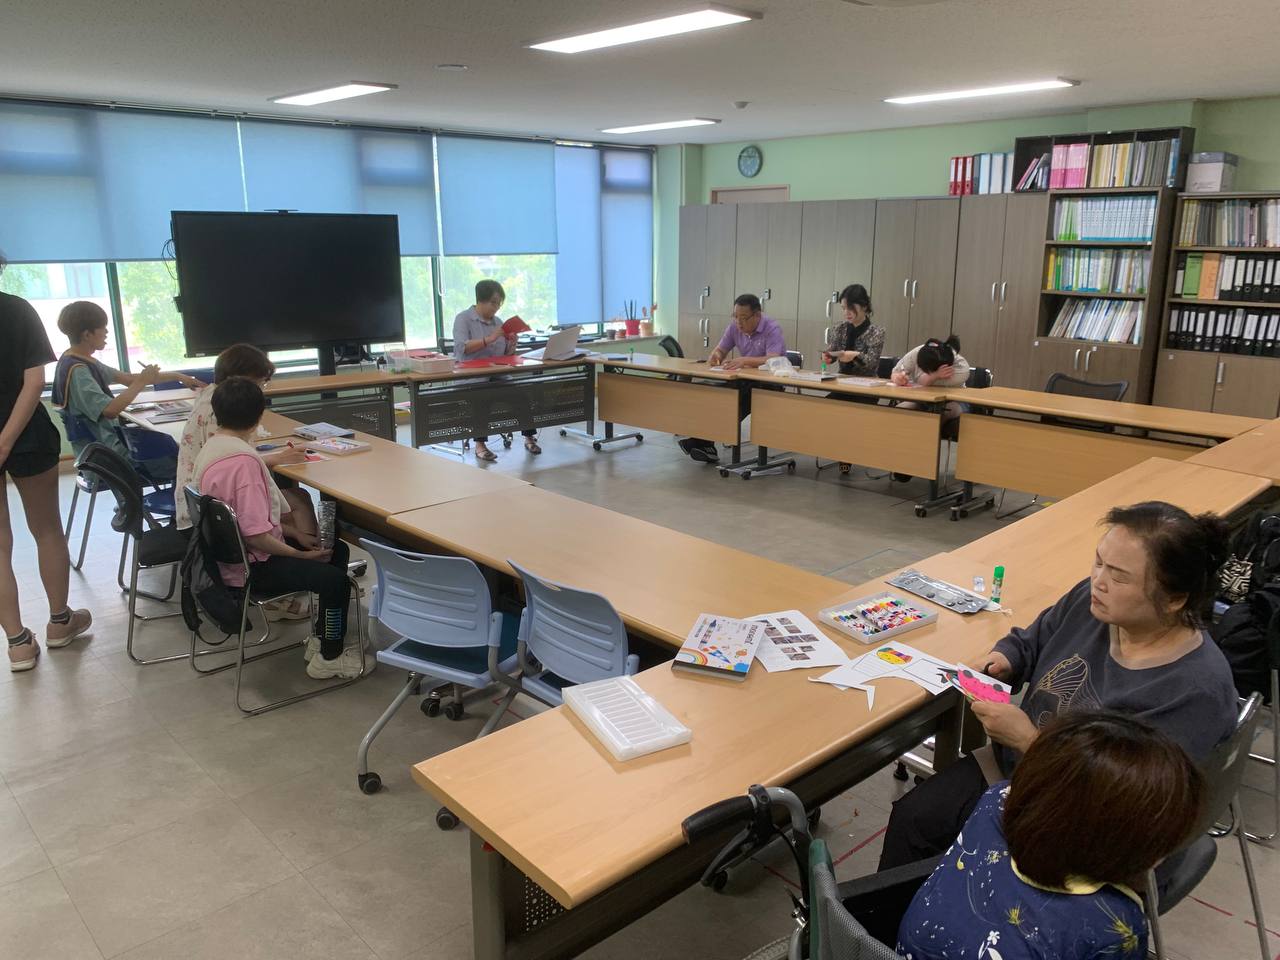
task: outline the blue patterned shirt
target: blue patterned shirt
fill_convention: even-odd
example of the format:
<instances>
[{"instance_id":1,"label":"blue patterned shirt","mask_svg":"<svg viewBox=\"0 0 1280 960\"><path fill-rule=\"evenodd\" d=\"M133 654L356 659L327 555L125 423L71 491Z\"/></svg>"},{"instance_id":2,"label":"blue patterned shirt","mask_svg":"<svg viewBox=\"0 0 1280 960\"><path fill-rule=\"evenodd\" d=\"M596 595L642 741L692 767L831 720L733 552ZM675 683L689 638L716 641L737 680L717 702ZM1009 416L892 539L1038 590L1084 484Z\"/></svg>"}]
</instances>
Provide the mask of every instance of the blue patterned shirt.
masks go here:
<instances>
[{"instance_id":1,"label":"blue patterned shirt","mask_svg":"<svg viewBox=\"0 0 1280 960\"><path fill-rule=\"evenodd\" d=\"M965 825L963 831L914 898L899 927L897 953L909 960L1130 960L1145 960L1147 953L1147 926L1138 896L1124 887L1072 880L1068 889L1054 890L1037 885L1020 874L1009 853L1001 824L1009 783L1004 780L987 790ZM1044 843L1071 843L1071 837L1046 837Z\"/></svg>"}]
</instances>

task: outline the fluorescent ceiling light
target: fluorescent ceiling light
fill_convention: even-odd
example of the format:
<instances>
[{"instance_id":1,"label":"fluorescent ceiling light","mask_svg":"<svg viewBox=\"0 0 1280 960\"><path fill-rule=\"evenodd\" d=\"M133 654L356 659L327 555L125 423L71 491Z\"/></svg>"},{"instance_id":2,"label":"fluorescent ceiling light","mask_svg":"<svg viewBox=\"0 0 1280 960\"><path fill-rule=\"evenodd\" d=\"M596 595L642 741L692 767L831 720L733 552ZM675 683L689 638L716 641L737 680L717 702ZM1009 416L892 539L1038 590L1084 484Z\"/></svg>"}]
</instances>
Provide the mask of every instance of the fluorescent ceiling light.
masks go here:
<instances>
[{"instance_id":1,"label":"fluorescent ceiling light","mask_svg":"<svg viewBox=\"0 0 1280 960\"><path fill-rule=\"evenodd\" d=\"M627 134L715 124L721 121L717 119L694 118L694 119L678 120L602 129L601 132L609 134Z\"/></svg>"},{"instance_id":2,"label":"fluorescent ceiling light","mask_svg":"<svg viewBox=\"0 0 1280 960\"><path fill-rule=\"evenodd\" d=\"M1077 86L1079 81L1068 80L1059 78L1050 80L1037 81L996 86L907 96L886 98L884 102L898 104L914 104L1009 94L1023 93Z\"/></svg>"},{"instance_id":3,"label":"fluorescent ceiling light","mask_svg":"<svg viewBox=\"0 0 1280 960\"><path fill-rule=\"evenodd\" d=\"M353 81L342 85L275 98L271 98L272 102L291 105L309 106L396 89L396 85Z\"/></svg>"},{"instance_id":4,"label":"fluorescent ceiling light","mask_svg":"<svg viewBox=\"0 0 1280 960\"><path fill-rule=\"evenodd\" d=\"M528 44L529 48L564 53L576 53L719 27L761 18L760 14L741 12L711 3L696 11L594 32L541 42Z\"/></svg>"}]
</instances>

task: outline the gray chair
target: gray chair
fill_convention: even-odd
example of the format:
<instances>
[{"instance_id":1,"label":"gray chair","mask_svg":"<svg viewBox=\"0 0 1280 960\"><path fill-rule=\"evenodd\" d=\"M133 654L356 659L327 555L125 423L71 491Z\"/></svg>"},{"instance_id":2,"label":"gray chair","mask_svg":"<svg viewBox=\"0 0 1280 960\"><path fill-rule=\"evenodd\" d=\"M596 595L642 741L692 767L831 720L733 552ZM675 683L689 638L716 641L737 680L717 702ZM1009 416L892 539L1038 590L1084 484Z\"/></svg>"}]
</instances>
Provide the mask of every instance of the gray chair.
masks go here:
<instances>
[{"instance_id":1,"label":"gray chair","mask_svg":"<svg viewBox=\"0 0 1280 960\"><path fill-rule=\"evenodd\" d=\"M1216 842L1210 834L1215 824L1225 817L1230 824L1227 833L1234 832L1238 839L1263 960L1271 960L1265 923L1238 793L1258 724L1262 696L1255 692L1244 703L1238 715L1236 729L1230 737L1216 748L1203 768L1207 789L1207 794L1201 821L1191 835L1196 838L1180 853L1167 860L1176 864L1171 870L1162 870L1162 883L1158 884L1156 871L1149 871L1144 898L1155 954L1161 960L1165 955L1158 916L1167 912L1192 891L1210 870L1216 857Z\"/></svg>"},{"instance_id":2,"label":"gray chair","mask_svg":"<svg viewBox=\"0 0 1280 960\"><path fill-rule=\"evenodd\" d=\"M679 342L673 337L669 335L664 335L657 345L669 356L679 358L683 358L684 354Z\"/></svg>"},{"instance_id":3,"label":"gray chair","mask_svg":"<svg viewBox=\"0 0 1280 960\"><path fill-rule=\"evenodd\" d=\"M1060 372L1054 372L1047 381L1043 392L1061 395L1118 402L1123 399L1129 385L1128 381L1096 382L1082 380ZM1038 420L1043 424L1099 432L1114 433L1115 424L1103 424L1071 418L1041 415ZM1006 513L1001 511L1008 488L1001 490L995 519L1005 519L1038 504L1039 495L1035 494L1028 503Z\"/></svg>"}]
</instances>

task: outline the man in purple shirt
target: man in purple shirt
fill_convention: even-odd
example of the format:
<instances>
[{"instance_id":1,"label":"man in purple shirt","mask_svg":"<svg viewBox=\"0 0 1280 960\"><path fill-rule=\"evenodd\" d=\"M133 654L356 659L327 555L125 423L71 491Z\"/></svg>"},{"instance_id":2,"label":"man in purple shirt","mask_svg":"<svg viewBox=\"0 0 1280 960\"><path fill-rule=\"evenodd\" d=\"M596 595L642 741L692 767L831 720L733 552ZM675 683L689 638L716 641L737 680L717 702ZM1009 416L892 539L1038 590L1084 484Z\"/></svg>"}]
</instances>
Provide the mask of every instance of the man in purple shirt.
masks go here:
<instances>
[{"instance_id":1,"label":"man in purple shirt","mask_svg":"<svg viewBox=\"0 0 1280 960\"><path fill-rule=\"evenodd\" d=\"M734 321L725 331L719 343L709 356L708 363L712 366L722 366L727 370L762 367L770 357L786 356L784 332L774 320L762 314L760 300L755 294L742 294L735 299L733 313ZM719 458L714 441L701 438L687 438L679 441L680 447L695 461L714 464ZM747 393L743 392L739 413L740 419L746 415ZM736 349L738 355L730 359L725 358Z\"/></svg>"}]
</instances>

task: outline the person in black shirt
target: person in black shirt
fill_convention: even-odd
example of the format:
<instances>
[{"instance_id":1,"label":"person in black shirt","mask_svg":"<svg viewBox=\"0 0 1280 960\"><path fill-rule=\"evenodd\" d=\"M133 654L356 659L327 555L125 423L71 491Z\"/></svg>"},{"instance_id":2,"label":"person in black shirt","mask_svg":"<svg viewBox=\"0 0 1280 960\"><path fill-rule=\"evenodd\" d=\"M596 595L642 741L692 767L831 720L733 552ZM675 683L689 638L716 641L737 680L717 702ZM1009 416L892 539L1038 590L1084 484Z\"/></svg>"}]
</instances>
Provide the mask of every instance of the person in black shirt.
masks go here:
<instances>
[{"instance_id":1,"label":"person in black shirt","mask_svg":"<svg viewBox=\"0 0 1280 960\"><path fill-rule=\"evenodd\" d=\"M60 436L40 399L44 384L44 366L56 359L38 315L28 301L0 292L0 334L8 348L0 354L0 476L0 623L8 638L10 669L17 673L35 668L41 649L30 629L23 624L12 560L13 541L6 479L11 478L18 490L29 529L36 544L40 576L47 595L51 613L45 640L50 648L65 646L88 630L93 620L87 610L71 610L67 604L69 585L69 555L63 534L59 506L58 466L61 450ZM0 256L0 273L6 264Z\"/></svg>"}]
</instances>

